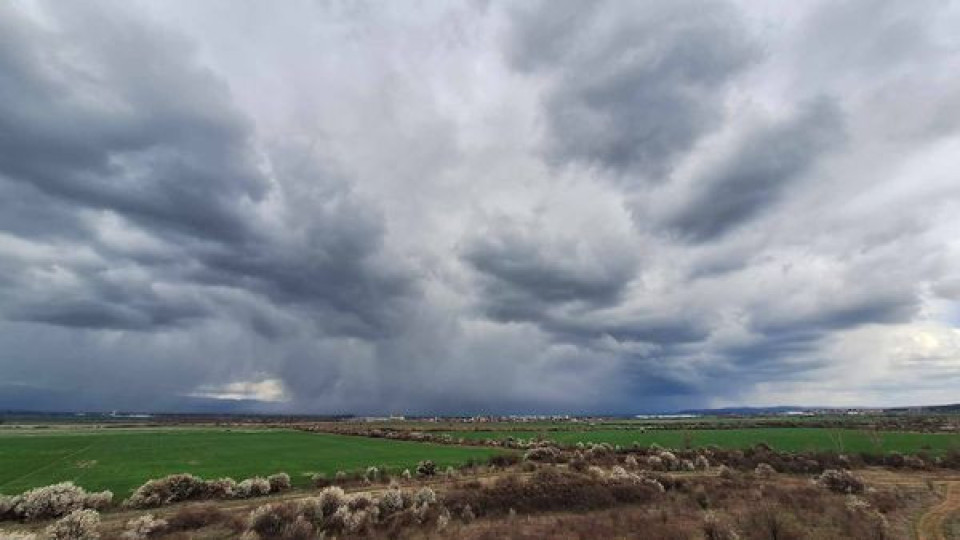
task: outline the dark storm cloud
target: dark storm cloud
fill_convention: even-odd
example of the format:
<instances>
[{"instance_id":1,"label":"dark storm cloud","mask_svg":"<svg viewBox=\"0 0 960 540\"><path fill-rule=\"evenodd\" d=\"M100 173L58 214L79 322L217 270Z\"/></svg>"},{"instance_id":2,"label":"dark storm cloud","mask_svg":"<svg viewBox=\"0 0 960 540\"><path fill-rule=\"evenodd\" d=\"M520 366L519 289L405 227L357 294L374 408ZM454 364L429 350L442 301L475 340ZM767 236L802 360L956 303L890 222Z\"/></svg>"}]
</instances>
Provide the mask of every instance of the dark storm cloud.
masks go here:
<instances>
[{"instance_id":1,"label":"dark storm cloud","mask_svg":"<svg viewBox=\"0 0 960 540\"><path fill-rule=\"evenodd\" d=\"M0 181L5 192L17 193L16 204L5 202L25 222L42 229L49 208L59 208L56 228L65 234L86 235L86 243L94 242L87 223L79 230L64 225L82 222L76 212L108 212L121 218L118 227L139 227L168 246L179 260L174 266L97 246L104 259L81 268L69 292L56 297L38 291L8 307L11 318L75 327L147 330L214 314L207 301L165 298L150 291L148 280L246 289L264 294L274 302L302 304L307 313L321 317L326 332L382 333L392 298L406 293L407 279L398 273L367 267L368 256L380 249L380 218L357 202L342 183L323 178L324 171L299 169L313 178L286 178L283 186L271 185L252 140L251 124L232 105L227 88L212 73L196 65L189 45L124 13L65 7L56 11L55 30L44 29L7 8L0 52L0 127L7 135L0 139ZM308 218L274 224L254 213L267 197L296 197L285 201L289 206L309 204L311 198L297 191L299 182L330 182L328 197L315 203ZM132 284L111 275L112 256L155 274ZM289 175L280 162L273 170Z\"/></svg>"},{"instance_id":2,"label":"dark storm cloud","mask_svg":"<svg viewBox=\"0 0 960 540\"><path fill-rule=\"evenodd\" d=\"M543 102L548 134L549 155L554 162L581 161L623 173L632 181L637 177L658 178L668 171L673 162L722 119L727 83L755 57L754 47L748 42L738 13L725 3L684 1L625 5L618 2L542 2L534 9L523 11L517 18L512 59L520 69L543 74L553 80Z\"/></svg>"},{"instance_id":3,"label":"dark storm cloud","mask_svg":"<svg viewBox=\"0 0 960 540\"><path fill-rule=\"evenodd\" d=\"M99 17L81 9L64 7L58 20L63 30L57 33L38 27L10 12L3 20L3 43L0 47L0 108L0 129L8 134L0 142L0 173L14 181L27 182L52 195L89 207L115 210L133 218L213 238L235 238L247 228L235 205L244 199L256 200L263 196L266 187L252 160L254 154L246 143L248 132L241 116L230 108L226 90L210 73L191 65L188 47L133 19L110 15Z\"/></svg>"},{"instance_id":4,"label":"dark storm cloud","mask_svg":"<svg viewBox=\"0 0 960 540\"><path fill-rule=\"evenodd\" d=\"M558 259L556 254L544 253L540 244L508 236L497 238L484 238L467 247L464 258L469 265L482 275L485 301L492 316L505 320L523 319L548 306L573 303L596 307L615 302L633 275L632 260L614 253L592 253L586 264L577 264L572 253ZM576 249L576 245L569 245L571 251Z\"/></svg>"},{"instance_id":5,"label":"dark storm cloud","mask_svg":"<svg viewBox=\"0 0 960 540\"><path fill-rule=\"evenodd\" d=\"M790 119L760 128L744 137L726 160L707 170L702 178L695 178L695 195L686 201L683 208L669 220L670 225L694 241L709 241L725 234L738 225L754 217L775 204L789 187L811 169L825 153L838 150L842 142L842 118L837 106L827 99L821 99L805 107Z\"/></svg>"},{"instance_id":6,"label":"dark storm cloud","mask_svg":"<svg viewBox=\"0 0 960 540\"><path fill-rule=\"evenodd\" d=\"M933 401L953 389L932 382L960 359L956 335L960 197L955 177L960 14L937 3L850 2L809 5L715 1L384 4L359 10L323 2L274 5L136 0L76 3L0 2L0 395L0 408L22 403L45 408L206 408L216 395L244 398L238 408L352 413L634 412L748 401L882 402L891 376Z\"/></svg>"}]
</instances>

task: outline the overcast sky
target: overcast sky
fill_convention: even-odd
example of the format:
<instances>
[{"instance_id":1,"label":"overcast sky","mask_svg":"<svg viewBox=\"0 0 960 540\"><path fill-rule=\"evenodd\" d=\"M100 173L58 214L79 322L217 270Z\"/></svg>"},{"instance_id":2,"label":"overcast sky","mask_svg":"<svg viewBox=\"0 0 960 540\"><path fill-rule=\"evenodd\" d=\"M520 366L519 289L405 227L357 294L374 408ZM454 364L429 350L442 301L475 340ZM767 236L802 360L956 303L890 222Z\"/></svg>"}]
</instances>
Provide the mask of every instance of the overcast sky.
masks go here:
<instances>
[{"instance_id":1,"label":"overcast sky","mask_svg":"<svg viewBox=\"0 0 960 540\"><path fill-rule=\"evenodd\" d=\"M38 2L0 1L0 394L1 407L172 409L200 398L263 400L262 409L329 413L628 412L746 404L881 405L957 402L960 379L960 3L945 1L464 1L163 1Z\"/></svg>"}]
</instances>

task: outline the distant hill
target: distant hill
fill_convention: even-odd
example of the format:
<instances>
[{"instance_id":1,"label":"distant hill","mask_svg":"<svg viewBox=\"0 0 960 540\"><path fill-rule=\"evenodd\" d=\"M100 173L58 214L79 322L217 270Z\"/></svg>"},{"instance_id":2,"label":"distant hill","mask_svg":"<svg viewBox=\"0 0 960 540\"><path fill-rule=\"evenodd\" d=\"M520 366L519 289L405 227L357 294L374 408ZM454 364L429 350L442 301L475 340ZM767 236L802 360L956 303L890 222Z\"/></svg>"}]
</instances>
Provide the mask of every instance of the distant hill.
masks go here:
<instances>
[{"instance_id":1,"label":"distant hill","mask_svg":"<svg viewBox=\"0 0 960 540\"><path fill-rule=\"evenodd\" d=\"M706 409L689 409L673 412L670 414L681 414L707 416L723 416L727 415L744 416L782 414L792 412L810 412L826 409L822 407L784 406L774 406L772 407L733 407Z\"/></svg>"}]
</instances>

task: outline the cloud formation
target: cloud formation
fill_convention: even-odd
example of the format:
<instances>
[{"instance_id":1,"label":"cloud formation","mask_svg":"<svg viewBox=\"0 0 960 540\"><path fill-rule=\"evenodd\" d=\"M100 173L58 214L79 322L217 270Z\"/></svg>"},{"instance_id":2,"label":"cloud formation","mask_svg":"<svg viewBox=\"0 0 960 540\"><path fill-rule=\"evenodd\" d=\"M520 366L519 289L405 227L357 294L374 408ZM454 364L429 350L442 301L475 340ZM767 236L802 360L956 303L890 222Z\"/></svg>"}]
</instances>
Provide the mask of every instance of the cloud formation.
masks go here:
<instances>
[{"instance_id":1,"label":"cloud formation","mask_svg":"<svg viewBox=\"0 0 960 540\"><path fill-rule=\"evenodd\" d=\"M748 403L889 404L949 401L960 378L960 242L960 182L954 177L960 148L960 9L944 3L826 2L799 5L732 1L631 4L616 2L473 3L421 5L305 3L273 5L177 2L92 2L79 5L18 1L0 4L0 383L0 407L185 409L219 399L269 410L335 413L626 412Z\"/></svg>"}]
</instances>

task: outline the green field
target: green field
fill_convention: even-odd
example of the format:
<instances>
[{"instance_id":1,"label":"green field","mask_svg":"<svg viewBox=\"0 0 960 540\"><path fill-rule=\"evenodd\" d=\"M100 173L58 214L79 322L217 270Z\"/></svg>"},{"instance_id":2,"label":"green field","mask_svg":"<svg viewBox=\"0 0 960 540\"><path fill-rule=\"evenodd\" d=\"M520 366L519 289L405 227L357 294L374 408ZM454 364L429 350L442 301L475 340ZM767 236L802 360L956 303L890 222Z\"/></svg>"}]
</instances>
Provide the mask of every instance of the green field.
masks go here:
<instances>
[{"instance_id":1,"label":"green field","mask_svg":"<svg viewBox=\"0 0 960 540\"><path fill-rule=\"evenodd\" d=\"M111 489L117 498L125 498L131 490L149 479L180 472L188 472L207 478L229 476L238 480L255 475L266 475L282 471L290 474L295 485L308 485L310 474L320 472L332 477L337 470L352 471L364 469L369 465L385 466L393 470L413 467L422 459L432 459L442 467L462 463L471 458L485 458L495 453L492 449L448 446L282 430L239 430L184 428L180 429L85 429L0 431L0 493L13 494L35 487L70 480L90 490Z\"/></svg>"},{"instance_id":2,"label":"green field","mask_svg":"<svg viewBox=\"0 0 960 540\"><path fill-rule=\"evenodd\" d=\"M855 453L877 453L893 451L913 453L925 450L937 454L952 449L960 449L960 433L940 433L882 432L872 437L870 432L860 430L816 428L754 428L749 429L673 430L658 430L640 431L624 430L544 431L513 431L495 432L473 431L450 431L449 435L471 439L501 439L511 436L518 438L530 438L538 435L562 443L591 442L603 442L627 447L635 442L645 446L655 443L668 448L686 448L688 438L691 446L696 447L715 445L726 448L747 448L763 442L780 451L810 451L825 450Z\"/></svg>"}]
</instances>

